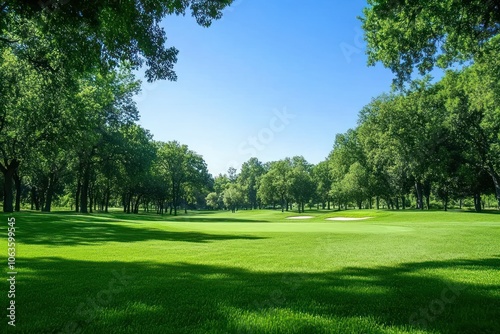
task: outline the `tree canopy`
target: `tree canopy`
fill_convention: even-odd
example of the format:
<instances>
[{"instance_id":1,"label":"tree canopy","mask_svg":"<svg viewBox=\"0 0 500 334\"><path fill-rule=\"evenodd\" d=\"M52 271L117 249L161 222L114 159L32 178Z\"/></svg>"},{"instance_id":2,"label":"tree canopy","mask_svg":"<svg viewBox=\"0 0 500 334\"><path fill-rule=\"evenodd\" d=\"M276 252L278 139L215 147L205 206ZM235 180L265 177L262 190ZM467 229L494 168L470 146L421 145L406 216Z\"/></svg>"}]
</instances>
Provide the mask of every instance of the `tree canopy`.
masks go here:
<instances>
[{"instance_id":1,"label":"tree canopy","mask_svg":"<svg viewBox=\"0 0 500 334\"><path fill-rule=\"evenodd\" d=\"M163 1L157 0L121 1L99 0L93 1L41 0L20 1L14 0L0 1L0 48L11 45L33 62L54 69L54 49L60 52L59 62L65 69L83 72L96 68L108 71L127 61L135 70L145 64L145 76L148 81L162 79L177 80L173 67L177 60L178 49L167 45L167 34L160 24L166 15L184 15L189 12L201 26L208 27L213 21L222 17L222 10L231 4L233 0L171 0Z\"/></svg>"},{"instance_id":2,"label":"tree canopy","mask_svg":"<svg viewBox=\"0 0 500 334\"><path fill-rule=\"evenodd\" d=\"M409 81L415 68L422 74L430 72L436 64L444 69L457 62L466 62L482 56L491 46L489 42L492 38L496 37L500 31L500 3L496 0L445 0L441 1L427 0L416 1L398 0L368 0L368 6L364 10L362 20L367 46L368 62L371 66L378 62L391 69L396 75L396 82L401 85L404 81Z\"/></svg>"}]
</instances>

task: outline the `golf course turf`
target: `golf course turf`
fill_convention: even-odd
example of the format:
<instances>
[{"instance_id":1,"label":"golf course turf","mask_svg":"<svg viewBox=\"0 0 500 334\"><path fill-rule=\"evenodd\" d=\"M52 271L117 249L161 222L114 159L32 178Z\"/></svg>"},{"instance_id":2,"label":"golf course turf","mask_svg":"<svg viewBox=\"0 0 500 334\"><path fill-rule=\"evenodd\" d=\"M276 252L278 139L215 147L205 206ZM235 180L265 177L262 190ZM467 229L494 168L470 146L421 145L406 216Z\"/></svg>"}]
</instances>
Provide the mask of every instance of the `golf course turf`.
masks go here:
<instances>
[{"instance_id":1,"label":"golf course turf","mask_svg":"<svg viewBox=\"0 0 500 334\"><path fill-rule=\"evenodd\" d=\"M0 333L8 327L7 309L7 221L10 216L16 218L16 332L31 333L500 333L500 214L493 211L484 213L356 210L339 212L310 210L303 214L314 218L303 220L288 220L297 212L261 211L193 212L175 217L150 214L128 215L121 213L82 215L68 212L0 214L2 223L0 243L3 279L0 284L3 314ZM330 221L332 217L371 218L353 221Z\"/></svg>"}]
</instances>

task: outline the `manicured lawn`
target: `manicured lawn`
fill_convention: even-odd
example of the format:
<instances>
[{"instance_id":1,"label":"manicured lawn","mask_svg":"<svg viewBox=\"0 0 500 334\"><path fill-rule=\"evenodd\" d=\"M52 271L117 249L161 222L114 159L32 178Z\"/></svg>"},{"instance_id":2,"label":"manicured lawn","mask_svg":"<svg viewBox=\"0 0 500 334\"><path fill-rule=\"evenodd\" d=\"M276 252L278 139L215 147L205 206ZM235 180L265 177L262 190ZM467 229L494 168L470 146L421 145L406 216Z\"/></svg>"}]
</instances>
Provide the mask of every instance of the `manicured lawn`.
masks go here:
<instances>
[{"instance_id":1,"label":"manicured lawn","mask_svg":"<svg viewBox=\"0 0 500 334\"><path fill-rule=\"evenodd\" d=\"M310 211L304 214L315 218L306 220L289 220L285 218L298 214L267 211L240 211L234 214L223 212L192 213L175 217L150 214L126 215L122 213L85 215L69 213L15 213L17 232L16 332L35 333L403 333L500 333L500 213L355 211L339 212ZM6 235L7 215L2 214L0 246L3 277L0 284L2 319L0 333L7 329L7 244ZM324 219L336 216L349 217L374 217L363 221L328 221Z\"/></svg>"}]
</instances>

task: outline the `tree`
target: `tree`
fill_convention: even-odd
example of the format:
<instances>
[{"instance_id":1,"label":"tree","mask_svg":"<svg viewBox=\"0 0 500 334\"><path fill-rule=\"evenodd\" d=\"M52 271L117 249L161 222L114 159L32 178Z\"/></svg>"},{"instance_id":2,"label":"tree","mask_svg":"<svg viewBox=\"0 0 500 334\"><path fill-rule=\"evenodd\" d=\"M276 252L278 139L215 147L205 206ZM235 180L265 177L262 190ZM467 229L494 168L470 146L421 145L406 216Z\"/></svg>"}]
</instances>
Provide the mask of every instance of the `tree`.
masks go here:
<instances>
[{"instance_id":1,"label":"tree","mask_svg":"<svg viewBox=\"0 0 500 334\"><path fill-rule=\"evenodd\" d=\"M135 69L146 64L145 76L150 81L161 79L175 80L176 76L173 67L177 59L177 49L166 46L166 34L160 23L166 15L185 15L189 10L200 26L209 27L213 21L222 17L222 10L231 4L233 0L196 0L178 1L174 0L162 1L110 1L106 0L86 1L39 1L35 0L25 1L7 0L0 5L0 51L3 46L19 46L20 53L33 62L53 68L51 64L51 57L53 50L59 50L62 56L62 66L66 69L83 73L97 68L104 71L110 71L126 61ZM34 33L34 29L41 31L43 36ZM39 44L44 44L47 48L40 48Z\"/></svg>"},{"instance_id":2,"label":"tree","mask_svg":"<svg viewBox=\"0 0 500 334\"><path fill-rule=\"evenodd\" d=\"M311 174L310 176L312 167L303 157L293 157L292 162L293 166L290 172L290 181L289 190L290 196L294 199L298 206L299 213L304 211L305 203L312 199L313 195L315 191L315 186L312 179Z\"/></svg>"},{"instance_id":3,"label":"tree","mask_svg":"<svg viewBox=\"0 0 500 334\"><path fill-rule=\"evenodd\" d=\"M206 196L206 200L207 206L213 209L217 210L219 207L219 195L215 192L211 192Z\"/></svg>"},{"instance_id":4,"label":"tree","mask_svg":"<svg viewBox=\"0 0 500 334\"><path fill-rule=\"evenodd\" d=\"M158 156L158 162L162 168L162 173L168 182L167 186L170 187L171 207L170 211L177 215L177 209L181 203L182 199L186 200L187 187L192 187L197 188L201 187L208 182L209 176L205 162L201 156L188 149L187 145L182 145L175 141L164 143L159 143Z\"/></svg>"},{"instance_id":5,"label":"tree","mask_svg":"<svg viewBox=\"0 0 500 334\"><path fill-rule=\"evenodd\" d=\"M237 184L230 184L228 188L223 192L223 197L224 205L234 213L242 203L244 200L244 196L243 189Z\"/></svg>"},{"instance_id":6,"label":"tree","mask_svg":"<svg viewBox=\"0 0 500 334\"><path fill-rule=\"evenodd\" d=\"M449 123L455 135L470 146L464 150L469 161L478 163L490 176L494 184L496 197L500 208L500 139L499 135L500 131L500 84L498 80L500 76L500 62L497 56L498 52L492 52L487 54L473 65L461 72L448 72L441 83L443 94L449 114ZM500 37L490 42L500 51Z\"/></svg>"},{"instance_id":7,"label":"tree","mask_svg":"<svg viewBox=\"0 0 500 334\"><path fill-rule=\"evenodd\" d=\"M18 198L15 209L19 210L20 180L20 167L24 161L28 160L30 155L34 156L37 149L55 144L58 131L65 129L64 122L68 120L64 113L63 98L67 92L64 79L61 79L59 75L36 70L27 62L16 56L10 48L0 49L0 91L2 98L0 102L0 170L4 176L4 212L10 212L14 211L13 200L14 182Z\"/></svg>"},{"instance_id":8,"label":"tree","mask_svg":"<svg viewBox=\"0 0 500 334\"><path fill-rule=\"evenodd\" d=\"M244 163L241 168L241 172L239 176L238 181L244 190L246 194L246 198L251 208L256 209L259 207L258 198L257 194L259 185L260 179L265 172L263 164L256 158L251 158L250 160Z\"/></svg>"},{"instance_id":9,"label":"tree","mask_svg":"<svg viewBox=\"0 0 500 334\"><path fill-rule=\"evenodd\" d=\"M287 211L289 207L288 202L290 198L290 175L292 167L292 162L290 158L285 159L281 160L271 163L269 170L265 176L263 180L264 191L263 192L268 200L274 199L276 195L280 202L282 212Z\"/></svg>"},{"instance_id":10,"label":"tree","mask_svg":"<svg viewBox=\"0 0 500 334\"><path fill-rule=\"evenodd\" d=\"M274 175L268 172L262 176L260 181L260 185L257 192L257 196L260 202L268 205L272 205L274 210L276 203L280 201L279 195L274 182Z\"/></svg>"},{"instance_id":11,"label":"tree","mask_svg":"<svg viewBox=\"0 0 500 334\"><path fill-rule=\"evenodd\" d=\"M368 198L369 193L368 174L366 170L359 162L355 162L350 166L349 171L344 177L341 182L341 186L347 199L354 201L357 205L360 210L362 207L362 202Z\"/></svg>"},{"instance_id":12,"label":"tree","mask_svg":"<svg viewBox=\"0 0 500 334\"><path fill-rule=\"evenodd\" d=\"M333 149L328 157L328 161L330 169L332 184L331 182L330 196L337 201L339 210L343 203L347 207L348 196L341 183L345 176L349 171L350 166L356 162L360 162L363 166L366 160L359 140L357 130L350 129L344 134L337 134L335 140Z\"/></svg>"},{"instance_id":13,"label":"tree","mask_svg":"<svg viewBox=\"0 0 500 334\"><path fill-rule=\"evenodd\" d=\"M373 65L379 61L385 66L391 69L397 76L396 81L400 86L405 81L409 81L415 67L422 74L430 72L435 65L445 68L456 62L463 62L471 60L475 57L480 56L489 49L489 41L500 32L500 13L498 1L494 0L446 0L442 1L426 0L409 2L405 0L368 0L368 7L363 10L364 15L361 19L367 43L368 64Z\"/></svg>"},{"instance_id":14,"label":"tree","mask_svg":"<svg viewBox=\"0 0 500 334\"><path fill-rule=\"evenodd\" d=\"M330 167L329 161L325 160L314 166L311 173L313 181L316 186L316 190L317 196L324 209L324 204L327 203L327 209L330 210L331 199L330 192L333 183Z\"/></svg>"},{"instance_id":15,"label":"tree","mask_svg":"<svg viewBox=\"0 0 500 334\"><path fill-rule=\"evenodd\" d=\"M136 124L127 124L122 126L118 130L119 142L118 151L118 155L114 157L112 152L104 150L99 165L105 167L108 161L122 172L117 176L117 180L120 185L123 201L124 211L128 213L138 213L140 200L147 195L146 181L151 177L151 170L153 162L156 156L156 151L152 141L152 135L146 130ZM104 193L105 210L107 213L107 208L109 204L110 189L111 185L109 182L111 176L109 172L113 172L109 168L105 168L105 184L103 185Z\"/></svg>"},{"instance_id":16,"label":"tree","mask_svg":"<svg viewBox=\"0 0 500 334\"><path fill-rule=\"evenodd\" d=\"M77 210L85 214L90 210L89 203L89 192L92 186L92 179L95 175L97 166L100 160L99 155L105 144L121 126L132 123L138 120L138 112L135 102L132 98L139 88L139 82L132 76L130 68L124 67L117 72L113 72L102 75L98 74L87 75L80 79L78 93L74 96L71 110L76 130L73 137L76 141L75 145L78 152L78 163L76 196Z\"/></svg>"}]
</instances>

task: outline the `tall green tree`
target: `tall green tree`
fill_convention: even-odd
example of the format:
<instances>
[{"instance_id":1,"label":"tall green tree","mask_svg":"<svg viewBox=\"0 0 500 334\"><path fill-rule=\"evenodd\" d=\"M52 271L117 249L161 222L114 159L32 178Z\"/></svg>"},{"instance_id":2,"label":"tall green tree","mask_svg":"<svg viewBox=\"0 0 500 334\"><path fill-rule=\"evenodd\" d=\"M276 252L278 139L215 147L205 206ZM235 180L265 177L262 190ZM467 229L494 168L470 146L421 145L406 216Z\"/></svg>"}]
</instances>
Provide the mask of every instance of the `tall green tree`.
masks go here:
<instances>
[{"instance_id":1,"label":"tall green tree","mask_svg":"<svg viewBox=\"0 0 500 334\"><path fill-rule=\"evenodd\" d=\"M256 209L259 207L258 198L257 194L260 180L265 171L263 164L256 158L250 158L247 162L243 163L239 177L238 181L244 190L246 194L246 198L251 208Z\"/></svg>"},{"instance_id":2,"label":"tall green tree","mask_svg":"<svg viewBox=\"0 0 500 334\"><path fill-rule=\"evenodd\" d=\"M169 183L171 198L171 210L177 216L177 210L180 205L182 200L186 200L186 194L189 186L197 188L202 187L209 181L209 176L206 164L202 157L189 149L186 145L182 145L175 141L159 144L158 155L159 163L165 176Z\"/></svg>"},{"instance_id":3,"label":"tall green tree","mask_svg":"<svg viewBox=\"0 0 500 334\"><path fill-rule=\"evenodd\" d=\"M304 212L305 207L305 203L313 198L316 187L311 176L312 165L307 162L302 156L292 158L292 168L289 174L290 180L289 187L290 187L289 191L290 197L294 199L297 204L298 208L298 212Z\"/></svg>"}]
</instances>

